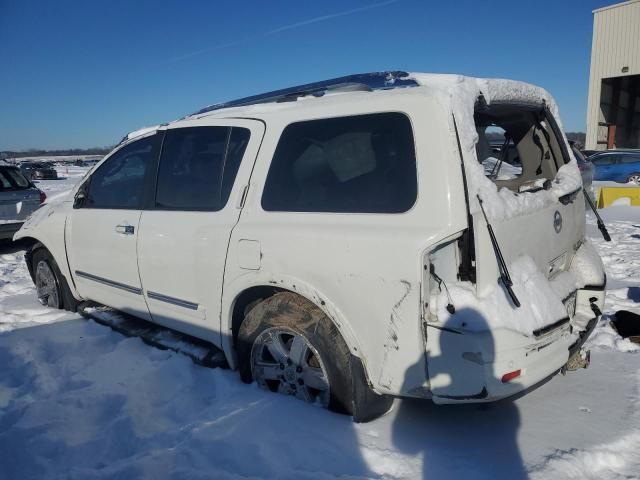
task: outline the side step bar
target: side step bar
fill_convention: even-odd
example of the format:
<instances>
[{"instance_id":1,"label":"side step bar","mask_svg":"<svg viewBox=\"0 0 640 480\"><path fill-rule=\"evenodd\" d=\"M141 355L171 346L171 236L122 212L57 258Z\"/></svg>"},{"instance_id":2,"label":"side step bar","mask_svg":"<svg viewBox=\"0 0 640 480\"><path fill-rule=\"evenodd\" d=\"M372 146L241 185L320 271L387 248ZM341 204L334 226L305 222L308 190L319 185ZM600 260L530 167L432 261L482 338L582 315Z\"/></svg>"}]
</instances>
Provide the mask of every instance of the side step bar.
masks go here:
<instances>
[{"instance_id":1,"label":"side step bar","mask_svg":"<svg viewBox=\"0 0 640 480\"><path fill-rule=\"evenodd\" d=\"M219 348L208 342L146 321L108 307L86 302L79 306L78 311L82 316L108 327L121 334L128 337L138 337L147 344L163 350L169 350L189 357L195 364L210 368L228 368L225 355Z\"/></svg>"}]
</instances>

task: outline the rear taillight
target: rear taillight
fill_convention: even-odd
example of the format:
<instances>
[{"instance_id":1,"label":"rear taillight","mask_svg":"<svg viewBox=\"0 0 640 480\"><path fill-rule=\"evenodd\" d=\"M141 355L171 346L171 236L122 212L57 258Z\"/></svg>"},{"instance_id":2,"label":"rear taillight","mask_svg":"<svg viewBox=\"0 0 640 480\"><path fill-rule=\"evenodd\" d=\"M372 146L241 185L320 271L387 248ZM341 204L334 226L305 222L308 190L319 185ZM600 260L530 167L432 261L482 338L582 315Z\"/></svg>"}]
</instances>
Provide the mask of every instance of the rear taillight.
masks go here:
<instances>
[{"instance_id":1,"label":"rear taillight","mask_svg":"<svg viewBox=\"0 0 640 480\"><path fill-rule=\"evenodd\" d=\"M504 374L501 379L503 383L506 383L514 379L519 377L521 374L521 370L519 369L514 371Z\"/></svg>"},{"instance_id":2,"label":"rear taillight","mask_svg":"<svg viewBox=\"0 0 640 480\"><path fill-rule=\"evenodd\" d=\"M47 197L45 193L41 190L39 190L39 198L40 204L44 203Z\"/></svg>"}]
</instances>

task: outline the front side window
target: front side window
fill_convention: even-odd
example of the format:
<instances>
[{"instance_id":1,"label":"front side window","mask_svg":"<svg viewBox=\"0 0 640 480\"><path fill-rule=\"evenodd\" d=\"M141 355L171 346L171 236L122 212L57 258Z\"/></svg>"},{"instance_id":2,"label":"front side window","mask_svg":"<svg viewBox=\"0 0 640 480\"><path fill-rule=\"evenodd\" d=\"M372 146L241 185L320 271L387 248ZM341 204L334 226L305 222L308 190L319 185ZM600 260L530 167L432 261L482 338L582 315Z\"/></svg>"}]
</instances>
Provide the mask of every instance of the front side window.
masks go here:
<instances>
[{"instance_id":1,"label":"front side window","mask_svg":"<svg viewBox=\"0 0 640 480\"><path fill-rule=\"evenodd\" d=\"M226 204L250 135L249 129L234 127L191 127L170 130L166 132L158 173L155 209L203 211L217 211L222 209Z\"/></svg>"},{"instance_id":2,"label":"front side window","mask_svg":"<svg viewBox=\"0 0 640 480\"><path fill-rule=\"evenodd\" d=\"M102 164L90 177L85 208L139 209L143 207L145 188L145 180L157 158L159 146L159 135L154 135L129 144L118 151Z\"/></svg>"},{"instance_id":3,"label":"front side window","mask_svg":"<svg viewBox=\"0 0 640 480\"><path fill-rule=\"evenodd\" d=\"M599 166L611 165L615 163L616 156L612 155L605 155L592 159L592 163Z\"/></svg>"},{"instance_id":4,"label":"front side window","mask_svg":"<svg viewBox=\"0 0 640 480\"><path fill-rule=\"evenodd\" d=\"M417 195L417 181L415 151L412 129L409 119L402 113L381 113L308 121L291 124L285 128L276 149L266 181L262 198L262 207L268 211L363 213L399 213L408 211L415 202Z\"/></svg>"}]
</instances>

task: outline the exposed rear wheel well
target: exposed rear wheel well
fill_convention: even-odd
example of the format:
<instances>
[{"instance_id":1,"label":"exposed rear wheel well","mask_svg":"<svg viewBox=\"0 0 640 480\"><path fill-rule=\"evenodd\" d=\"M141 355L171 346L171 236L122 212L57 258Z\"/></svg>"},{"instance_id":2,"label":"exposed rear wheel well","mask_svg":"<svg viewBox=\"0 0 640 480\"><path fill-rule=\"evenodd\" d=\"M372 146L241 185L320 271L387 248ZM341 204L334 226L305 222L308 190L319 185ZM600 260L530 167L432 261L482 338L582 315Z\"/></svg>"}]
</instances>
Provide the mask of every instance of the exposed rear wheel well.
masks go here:
<instances>
[{"instance_id":1,"label":"exposed rear wheel well","mask_svg":"<svg viewBox=\"0 0 640 480\"><path fill-rule=\"evenodd\" d=\"M237 338L238 332L246 314L254 306L261 301L274 295L280 292L290 291L282 288L267 286L255 286L243 291L238 297L234 305L232 316L232 331L234 348L237 348Z\"/></svg>"},{"instance_id":2,"label":"exposed rear wheel well","mask_svg":"<svg viewBox=\"0 0 640 480\"><path fill-rule=\"evenodd\" d=\"M249 382L254 379L252 363L254 355L253 348L261 332L275 328L283 328L292 332L291 336L303 335L307 344L311 342L316 349L316 355L322 360L328 380L331 397L328 405L331 410L352 414L355 422L364 422L376 418L389 410L393 401L393 397L377 394L371 387L362 360L352 355L338 327L317 304L297 292L281 288L264 286L251 288L241 293L234 305L233 316L233 343L238 356L238 366L242 380ZM283 377L284 373L280 376L278 391L283 387L291 388L288 394L297 395L302 386L309 385L306 380L291 384L293 380ZM295 371L304 375L304 368L299 364ZM295 359L293 365L289 359L286 364L296 366ZM271 385L269 389L275 391L276 386ZM283 361L279 369L285 369ZM294 389L289 385L300 386ZM278 361L271 357L272 362Z\"/></svg>"}]
</instances>

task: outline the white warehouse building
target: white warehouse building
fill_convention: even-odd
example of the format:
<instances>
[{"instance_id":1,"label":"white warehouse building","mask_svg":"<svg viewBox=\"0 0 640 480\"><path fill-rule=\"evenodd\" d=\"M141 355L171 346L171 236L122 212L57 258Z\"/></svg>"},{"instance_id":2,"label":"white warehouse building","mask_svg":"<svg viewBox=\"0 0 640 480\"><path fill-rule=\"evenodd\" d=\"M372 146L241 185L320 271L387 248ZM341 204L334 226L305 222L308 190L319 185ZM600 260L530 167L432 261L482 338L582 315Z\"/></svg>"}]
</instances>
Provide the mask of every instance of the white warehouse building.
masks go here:
<instances>
[{"instance_id":1,"label":"white warehouse building","mask_svg":"<svg viewBox=\"0 0 640 480\"><path fill-rule=\"evenodd\" d=\"M593 11L594 19L588 99L586 145L587 150L604 150L608 148L640 148L640 0L632 0L602 8Z\"/></svg>"}]
</instances>

